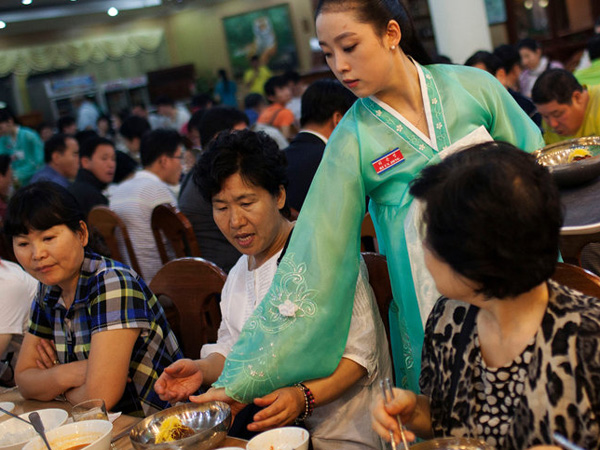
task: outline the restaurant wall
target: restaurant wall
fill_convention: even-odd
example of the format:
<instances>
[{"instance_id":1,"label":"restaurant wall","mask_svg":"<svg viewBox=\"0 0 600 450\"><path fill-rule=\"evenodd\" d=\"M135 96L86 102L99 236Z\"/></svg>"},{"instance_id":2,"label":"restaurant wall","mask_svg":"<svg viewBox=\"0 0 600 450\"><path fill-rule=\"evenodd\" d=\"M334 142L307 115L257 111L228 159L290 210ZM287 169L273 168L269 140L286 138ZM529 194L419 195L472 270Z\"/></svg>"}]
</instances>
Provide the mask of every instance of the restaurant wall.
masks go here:
<instances>
[{"instance_id":1,"label":"restaurant wall","mask_svg":"<svg viewBox=\"0 0 600 450\"><path fill-rule=\"evenodd\" d=\"M167 33L173 62L178 64L193 63L197 69L197 76L214 77L217 68L226 68L231 74L231 67L227 50L227 46L223 22L223 18L234 15L277 5L288 4L290 11L290 17L297 48L300 72L311 69L311 53L309 45L310 38L315 36L313 18L312 0L296 0L292 1L272 0L233 0L212 5L189 9L171 15L168 20Z\"/></svg>"}]
</instances>

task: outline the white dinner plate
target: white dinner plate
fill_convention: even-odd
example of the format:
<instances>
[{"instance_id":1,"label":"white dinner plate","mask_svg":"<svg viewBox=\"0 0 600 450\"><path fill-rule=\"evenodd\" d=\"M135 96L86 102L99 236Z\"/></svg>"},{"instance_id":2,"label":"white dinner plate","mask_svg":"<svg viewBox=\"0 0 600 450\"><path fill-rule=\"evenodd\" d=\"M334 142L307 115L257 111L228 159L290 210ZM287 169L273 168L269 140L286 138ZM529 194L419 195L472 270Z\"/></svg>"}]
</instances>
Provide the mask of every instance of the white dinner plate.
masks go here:
<instances>
[{"instance_id":1,"label":"white dinner plate","mask_svg":"<svg viewBox=\"0 0 600 450\"><path fill-rule=\"evenodd\" d=\"M15 407L15 404L11 402L0 402L0 407L10 412L12 412ZM0 417L6 416L5 415L5 413L1 412L0 413Z\"/></svg>"}]
</instances>

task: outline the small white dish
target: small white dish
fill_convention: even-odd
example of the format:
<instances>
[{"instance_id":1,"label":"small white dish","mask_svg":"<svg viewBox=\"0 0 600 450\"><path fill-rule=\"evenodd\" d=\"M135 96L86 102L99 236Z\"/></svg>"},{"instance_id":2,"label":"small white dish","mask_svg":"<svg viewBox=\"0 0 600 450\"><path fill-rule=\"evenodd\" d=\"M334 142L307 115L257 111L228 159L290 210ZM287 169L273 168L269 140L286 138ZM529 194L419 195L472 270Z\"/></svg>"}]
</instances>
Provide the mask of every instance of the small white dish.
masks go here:
<instances>
[{"instance_id":1,"label":"small white dish","mask_svg":"<svg viewBox=\"0 0 600 450\"><path fill-rule=\"evenodd\" d=\"M298 427L281 427L260 433L249 441L246 448L248 450L308 450L310 433L305 429Z\"/></svg>"},{"instance_id":2,"label":"small white dish","mask_svg":"<svg viewBox=\"0 0 600 450\"><path fill-rule=\"evenodd\" d=\"M20 450L29 441L38 435L30 424L29 425L15 418L0 422L0 450ZM39 414L46 431L56 428L64 424L68 417L68 413L61 409L47 408L47 409L35 411ZM30 413L25 413L18 416L27 420Z\"/></svg>"},{"instance_id":3,"label":"small white dish","mask_svg":"<svg viewBox=\"0 0 600 450\"><path fill-rule=\"evenodd\" d=\"M0 407L10 412L12 412L15 407L15 404L11 402L0 402ZM2 412L0 412L0 417L6 416L6 414Z\"/></svg>"},{"instance_id":4,"label":"small white dish","mask_svg":"<svg viewBox=\"0 0 600 450\"><path fill-rule=\"evenodd\" d=\"M113 426L108 420L87 420L86 421L76 422L53 429L46 433L50 446L54 450L64 450L78 445L87 444L86 450L109 450L111 446L111 434ZM22 450L45 450L46 448L41 438L38 436L27 443Z\"/></svg>"}]
</instances>

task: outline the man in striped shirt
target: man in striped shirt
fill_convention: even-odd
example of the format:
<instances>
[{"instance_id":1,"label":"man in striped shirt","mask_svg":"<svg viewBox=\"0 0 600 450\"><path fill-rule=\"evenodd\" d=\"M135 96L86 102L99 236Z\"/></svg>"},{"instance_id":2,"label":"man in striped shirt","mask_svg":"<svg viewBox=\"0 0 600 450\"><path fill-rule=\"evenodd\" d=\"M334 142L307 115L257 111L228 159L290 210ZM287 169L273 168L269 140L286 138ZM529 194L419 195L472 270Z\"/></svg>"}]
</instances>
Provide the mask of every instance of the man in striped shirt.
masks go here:
<instances>
[{"instance_id":1,"label":"man in striped shirt","mask_svg":"<svg viewBox=\"0 0 600 450\"><path fill-rule=\"evenodd\" d=\"M151 217L153 209L160 204L166 203L176 206L176 200L170 187L178 185L181 176L183 151L181 137L177 131L170 129L158 129L150 132L143 137L140 148L140 156L143 169L135 174L133 178L124 182L115 189L110 199L110 208L119 215L127 227L142 273L143 278L148 284L162 265L161 261L151 228Z\"/></svg>"}]
</instances>

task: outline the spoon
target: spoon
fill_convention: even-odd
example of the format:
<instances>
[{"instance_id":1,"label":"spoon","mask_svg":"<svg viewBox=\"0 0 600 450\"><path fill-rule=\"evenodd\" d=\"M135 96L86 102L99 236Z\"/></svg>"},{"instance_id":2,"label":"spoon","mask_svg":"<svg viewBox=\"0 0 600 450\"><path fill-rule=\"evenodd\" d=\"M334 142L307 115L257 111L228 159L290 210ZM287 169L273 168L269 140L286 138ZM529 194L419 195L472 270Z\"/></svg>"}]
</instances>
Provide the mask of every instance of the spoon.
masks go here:
<instances>
[{"instance_id":1,"label":"spoon","mask_svg":"<svg viewBox=\"0 0 600 450\"><path fill-rule=\"evenodd\" d=\"M0 412L1 412L24 422L30 425L32 424L28 421L1 407L0 408Z\"/></svg>"},{"instance_id":2,"label":"spoon","mask_svg":"<svg viewBox=\"0 0 600 450\"><path fill-rule=\"evenodd\" d=\"M37 412L33 412L28 415L31 424L35 430L42 438L48 450L52 450L46 437L45 433L44 426L38 413Z\"/></svg>"}]
</instances>

